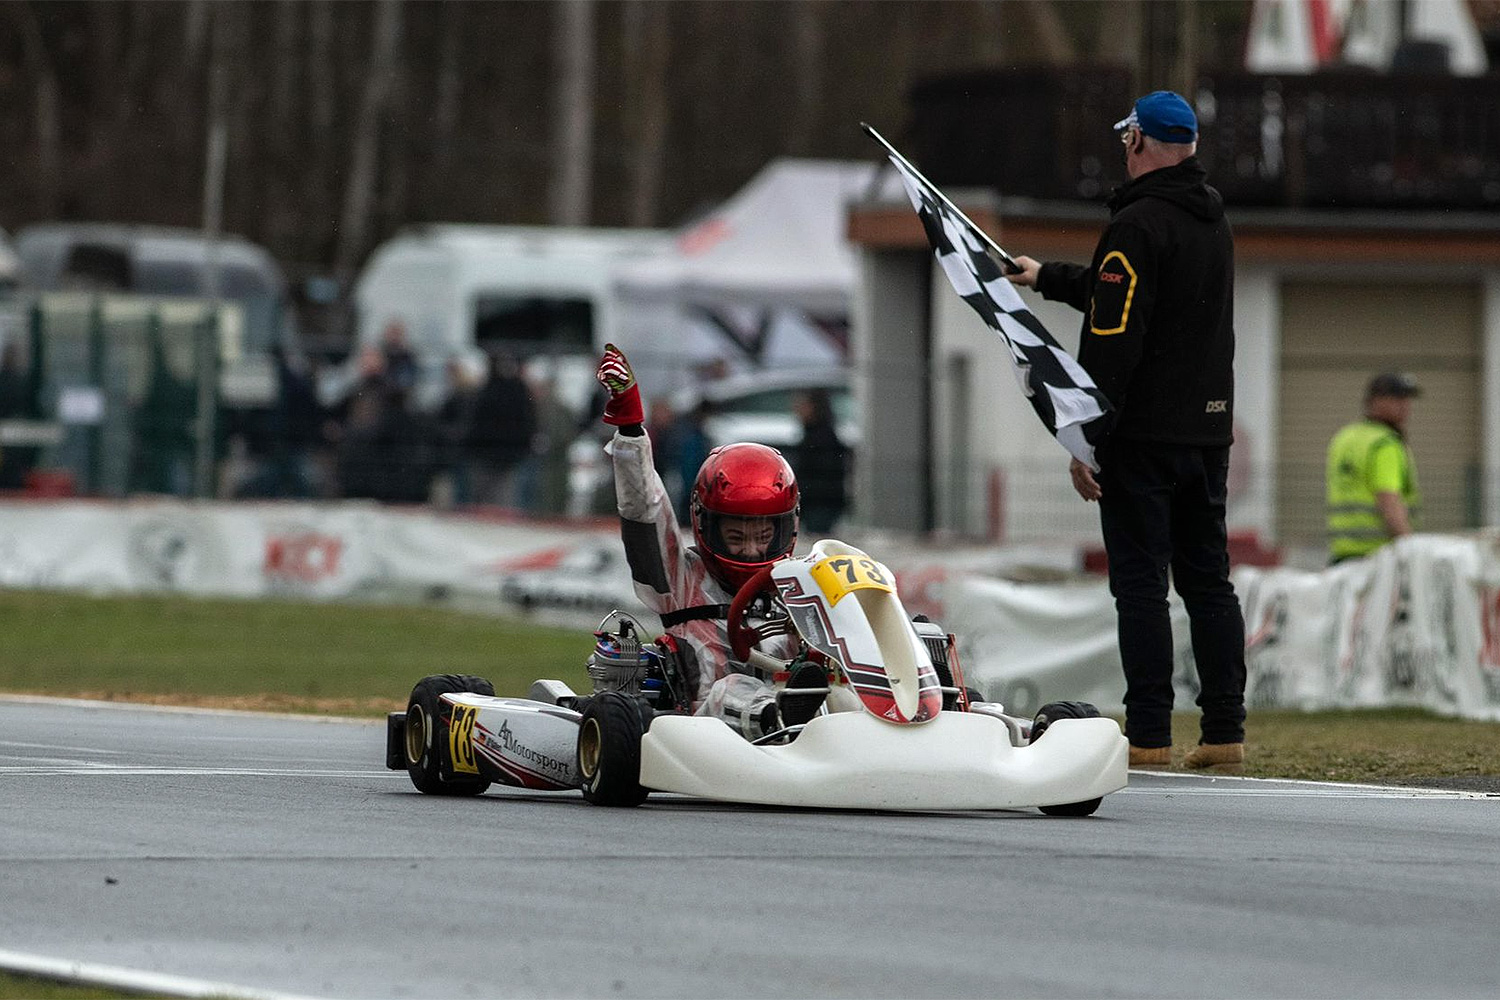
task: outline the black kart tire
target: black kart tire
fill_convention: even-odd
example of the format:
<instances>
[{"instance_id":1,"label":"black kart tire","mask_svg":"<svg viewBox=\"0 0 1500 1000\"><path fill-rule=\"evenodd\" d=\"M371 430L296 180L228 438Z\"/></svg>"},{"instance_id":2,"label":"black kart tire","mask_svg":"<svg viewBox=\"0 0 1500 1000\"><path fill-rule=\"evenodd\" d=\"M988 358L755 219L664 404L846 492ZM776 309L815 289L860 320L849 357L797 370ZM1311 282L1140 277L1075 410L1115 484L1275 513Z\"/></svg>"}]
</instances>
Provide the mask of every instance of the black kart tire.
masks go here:
<instances>
[{"instance_id":1,"label":"black kart tire","mask_svg":"<svg viewBox=\"0 0 1500 1000\"><path fill-rule=\"evenodd\" d=\"M449 743L449 727L451 723L451 707L440 701L439 695L465 692L494 696L492 683L485 678L469 675L432 675L424 678L415 685L409 699L405 722L404 754L408 772L414 787L426 794L456 796L478 795L487 790L492 782L482 777L452 777Z\"/></svg>"},{"instance_id":2,"label":"black kart tire","mask_svg":"<svg viewBox=\"0 0 1500 1000\"><path fill-rule=\"evenodd\" d=\"M1101 713L1093 704L1079 701L1050 702L1039 709L1034 718L1031 734L1031 743L1035 744L1047 730L1052 722L1064 718L1098 718ZM1102 798L1095 798L1085 801L1038 807L1043 814L1055 816L1088 816L1093 814L1102 803Z\"/></svg>"},{"instance_id":3,"label":"black kart tire","mask_svg":"<svg viewBox=\"0 0 1500 1000\"><path fill-rule=\"evenodd\" d=\"M584 798L593 805L612 807L635 807L645 801L650 791L640 785L641 738L649 726L652 710L641 701L615 691L607 691L595 695L581 712L576 764Z\"/></svg>"},{"instance_id":4,"label":"black kart tire","mask_svg":"<svg viewBox=\"0 0 1500 1000\"><path fill-rule=\"evenodd\" d=\"M1048 703L1041 707L1034 717L1030 740L1033 744L1042 736L1053 721L1064 718L1095 718L1100 716L1099 710L1090 703L1078 701L1060 701Z\"/></svg>"}]
</instances>

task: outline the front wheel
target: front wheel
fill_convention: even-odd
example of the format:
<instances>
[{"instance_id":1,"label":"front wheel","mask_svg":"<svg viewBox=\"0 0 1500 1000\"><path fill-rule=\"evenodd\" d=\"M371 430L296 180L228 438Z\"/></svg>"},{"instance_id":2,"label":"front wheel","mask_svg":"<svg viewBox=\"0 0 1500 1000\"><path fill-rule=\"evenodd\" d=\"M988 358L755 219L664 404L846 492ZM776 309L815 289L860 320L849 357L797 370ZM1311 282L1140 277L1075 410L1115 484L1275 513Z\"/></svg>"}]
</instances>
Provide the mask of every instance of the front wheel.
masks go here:
<instances>
[{"instance_id":1,"label":"front wheel","mask_svg":"<svg viewBox=\"0 0 1500 1000\"><path fill-rule=\"evenodd\" d=\"M594 696L582 713L577 746L577 768L584 798L591 804L614 807L632 807L640 805L650 792L639 784L640 773L641 739L648 725L644 714L651 711L642 702L616 691L605 691Z\"/></svg>"},{"instance_id":2,"label":"front wheel","mask_svg":"<svg viewBox=\"0 0 1500 1000\"><path fill-rule=\"evenodd\" d=\"M424 678L415 685L410 696L404 724L404 753L407 769L413 784L419 791L427 794L461 796L482 794L490 785L490 780L479 777L454 774L450 733L453 720L453 705L441 701L440 695L465 692L494 696L493 686L487 679L469 675L433 675Z\"/></svg>"},{"instance_id":3,"label":"front wheel","mask_svg":"<svg viewBox=\"0 0 1500 1000\"><path fill-rule=\"evenodd\" d=\"M1038 710L1033 721L1030 741L1033 745L1044 735L1052 722L1065 718L1098 718L1101 714L1095 706L1087 702L1067 701L1048 703ZM1055 816L1088 816L1093 814L1102 802L1102 797L1078 802L1038 807L1042 813Z\"/></svg>"}]
</instances>

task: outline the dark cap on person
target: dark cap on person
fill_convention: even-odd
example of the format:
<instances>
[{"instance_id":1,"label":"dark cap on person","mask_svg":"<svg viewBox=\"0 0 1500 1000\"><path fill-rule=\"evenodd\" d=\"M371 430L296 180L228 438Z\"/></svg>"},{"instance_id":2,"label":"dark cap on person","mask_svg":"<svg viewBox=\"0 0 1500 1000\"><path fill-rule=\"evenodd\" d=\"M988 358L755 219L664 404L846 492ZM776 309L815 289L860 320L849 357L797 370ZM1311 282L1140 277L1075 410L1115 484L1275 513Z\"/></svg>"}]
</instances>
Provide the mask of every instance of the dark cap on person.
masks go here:
<instances>
[{"instance_id":1,"label":"dark cap on person","mask_svg":"<svg viewBox=\"0 0 1500 1000\"><path fill-rule=\"evenodd\" d=\"M1421 396L1421 388L1412 376L1404 373L1387 372L1376 375L1369 382L1366 394L1367 398L1383 397L1406 398Z\"/></svg>"},{"instance_id":2,"label":"dark cap on person","mask_svg":"<svg viewBox=\"0 0 1500 1000\"><path fill-rule=\"evenodd\" d=\"M1144 134L1160 141L1171 143L1191 143L1197 140L1198 128L1196 116L1191 106L1181 95L1170 91L1156 91L1137 99L1130 114L1113 126L1116 132L1135 126Z\"/></svg>"}]
</instances>

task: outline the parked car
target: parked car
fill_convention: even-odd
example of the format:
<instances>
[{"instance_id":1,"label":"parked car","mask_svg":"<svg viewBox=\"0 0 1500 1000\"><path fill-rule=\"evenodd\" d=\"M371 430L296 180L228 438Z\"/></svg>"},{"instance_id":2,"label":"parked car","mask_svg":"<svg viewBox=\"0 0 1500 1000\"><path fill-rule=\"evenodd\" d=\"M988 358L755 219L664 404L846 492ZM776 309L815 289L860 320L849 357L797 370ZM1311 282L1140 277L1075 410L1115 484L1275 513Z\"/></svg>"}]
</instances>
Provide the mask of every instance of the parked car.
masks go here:
<instances>
[{"instance_id":1,"label":"parked car","mask_svg":"<svg viewBox=\"0 0 1500 1000\"><path fill-rule=\"evenodd\" d=\"M705 425L711 444L715 446L741 441L748 441L782 448L796 444L801 439L802 429L794 408L796 400L802 393L820 389L828 393L841 441L851 447L859 443L860 430L856 419L848 369L840 367L792 368L738 374L706 383L696 390L681 394L674 402L674 410L679 414L691 412L700 402L708 402L712 409Z\"/></svg>"},{"instance_id":2,"label":"parked car","mask_svg":"<svg viewBox=\"0 0 1500 1000\"><path fill-rule=\"evenodd\" d=\"M842 443L852 448L858 445L861 436L847 367L810 367L743 373L707 382L697 388L677 394L672 400L673 411L680 417L706 401L712 408L704 424L711 448L744 440L784 449L798 444L803 430L793 407L799 394L820 388L828 393ZM569 512L574 514L607 513L613 509L612 473L600 439L585 433L570 447Z\"/></svg>"}]
</instances>

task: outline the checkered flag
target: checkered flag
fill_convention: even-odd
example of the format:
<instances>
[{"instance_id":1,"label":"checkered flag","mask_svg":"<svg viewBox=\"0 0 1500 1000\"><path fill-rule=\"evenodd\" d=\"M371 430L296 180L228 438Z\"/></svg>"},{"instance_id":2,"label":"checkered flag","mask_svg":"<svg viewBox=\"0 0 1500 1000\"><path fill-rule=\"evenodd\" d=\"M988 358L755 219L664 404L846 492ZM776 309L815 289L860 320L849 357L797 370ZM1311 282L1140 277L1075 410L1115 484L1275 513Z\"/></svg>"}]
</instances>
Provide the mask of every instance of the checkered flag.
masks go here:
<instances>
[{"instance_id":1,"label":"checkered flag","mask_svg":"<svg viewBox=\"0 0 1500 1000\"><path fill-rule=\"evenodd\" d=\"M1004 342L1023 391L1046 428L1077 459L1098 472L1094 449L1109 425L1111 404L1080 365L1063 349L1024 304L1017 290L1005 277L992 252L1010 269L1015 263L869 125L862 126L885 148L905 187L940 265L957 292Z\"/></svg>"}]
</instances>

